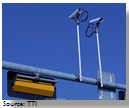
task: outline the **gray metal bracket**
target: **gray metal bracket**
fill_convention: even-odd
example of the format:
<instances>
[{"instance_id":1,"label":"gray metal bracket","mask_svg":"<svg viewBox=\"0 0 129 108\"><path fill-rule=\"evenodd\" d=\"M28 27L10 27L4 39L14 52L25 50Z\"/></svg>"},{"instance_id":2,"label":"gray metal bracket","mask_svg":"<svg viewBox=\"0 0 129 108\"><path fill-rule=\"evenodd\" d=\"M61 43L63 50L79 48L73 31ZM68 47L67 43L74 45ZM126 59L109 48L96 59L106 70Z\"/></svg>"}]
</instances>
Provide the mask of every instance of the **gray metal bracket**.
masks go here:
<instances>
[{"instance_id":1,"label":"gray metal bracket","mask_svg":"<svg viewBox=\"0 0 129 108\"><path fill-rule=\"evenodd\" d=\"M116 89L113 89L111 88L112 89L108 88L100 87L100 84L98 87L98 95L100 100L116 100ZM111 73L106 72L102 72L103 80L105 82L110 82L115 83L115 75ZM98 79L100 79L100 73L101 72L97 71Z\"/></svg>"},{"instance_id":2,"label":"gray metal bracket","mask_svg":"<svg viewBox=\"0 0 129 108\"><path fill-rule=\"evenodd\" d=\"M35 75L35 79L39 80L40 78L40 74L36 73L34 73Z\"/></svg>"}]
</instances>

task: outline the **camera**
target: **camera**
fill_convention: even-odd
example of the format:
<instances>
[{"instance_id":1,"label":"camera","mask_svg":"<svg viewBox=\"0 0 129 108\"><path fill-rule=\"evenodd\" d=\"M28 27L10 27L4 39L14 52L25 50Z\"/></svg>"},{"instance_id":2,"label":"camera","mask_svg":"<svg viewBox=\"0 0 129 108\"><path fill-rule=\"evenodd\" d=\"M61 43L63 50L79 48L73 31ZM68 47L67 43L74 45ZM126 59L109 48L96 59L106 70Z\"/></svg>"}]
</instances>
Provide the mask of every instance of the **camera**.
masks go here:
<instances>
[{"instance_id":1,"label":"camera","mask_svg":"<svg viewBox=\"0 0 129 108\"><path fill-rule=\"evenodd\" d=\"M94 25L98 25L104 20L103 17L100 17L89 21L89 23Z\"/></svg>"},{"instance_id":2,"label":"camera","mask_svg":"<svg viewBox=\"0 0 129 108\"><path fill-rule=\"evenodd\" d=\"M80 13L82 12L82 9L80 8L76 9L68 18L70 18L74 19L79 18Z\"/></svg>"},{"instance_id":3,"label":"camera","mask_svg":"<svg viewBox=\"0 0 129 108\"><path fill-rule=\"evenodd\" d=\"M98 32L98 28L100 23L101 23L104 19L103 17L100 17L89 21L89 24L87 28L85 34L87 37L91 37L93 34ZM90 35L87 34L89 28L92 28L92 31ZM94 28L95 28L95 31L94 31ZM94 25L92 26L92 25ZM95 26L93 27L93 26Z\"/></svg>"}]
</instances>

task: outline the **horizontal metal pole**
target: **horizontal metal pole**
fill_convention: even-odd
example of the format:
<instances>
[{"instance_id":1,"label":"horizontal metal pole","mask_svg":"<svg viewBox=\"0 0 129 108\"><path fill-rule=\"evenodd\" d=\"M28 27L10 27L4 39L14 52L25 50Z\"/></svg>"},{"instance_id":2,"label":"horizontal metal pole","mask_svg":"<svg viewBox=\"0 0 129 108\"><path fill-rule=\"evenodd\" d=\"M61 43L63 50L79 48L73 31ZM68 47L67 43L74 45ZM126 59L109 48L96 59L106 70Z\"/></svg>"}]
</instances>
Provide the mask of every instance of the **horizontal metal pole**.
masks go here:
<instances>
[{"instance_id":1,"label":"horizontal metal pole","mask_svg":"<svg viewBox=\"0 0 129 108\"><path fill-rule=\"evenodd\" d=\"M37 73L42 75L51 77L56 78L62 79L66 80L79 82L82 83L97 85L98 85L101 83L96 79L86 77L82 77L82 81L80 82L77 75L70 74L56 71L49 70L41 68L29 66L15 63L4 61L2 61L2 69L12 70L15 71L20 72L33 73L33 74ZM103 87L111 88L120 89L126 90L126 85L115 83L107 82L103 82Z\"/></svg>"}]
</instances>

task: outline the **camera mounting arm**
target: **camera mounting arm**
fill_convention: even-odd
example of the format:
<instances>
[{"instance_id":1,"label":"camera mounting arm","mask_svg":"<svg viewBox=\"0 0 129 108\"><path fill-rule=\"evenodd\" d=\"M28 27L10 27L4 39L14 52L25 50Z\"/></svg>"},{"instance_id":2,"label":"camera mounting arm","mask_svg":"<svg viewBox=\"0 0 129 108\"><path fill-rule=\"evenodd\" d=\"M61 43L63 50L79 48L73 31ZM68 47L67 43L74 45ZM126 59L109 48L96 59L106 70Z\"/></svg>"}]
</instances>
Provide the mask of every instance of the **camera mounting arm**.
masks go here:
<instances>
[{"instance_id":1,"label":"camera mounting arm","mask_svg":"<svg viewBox=\"0 0 129 108\"><path fill-rule=\"evenodd\" d=\"M77 35L78 45L78 49L79 63L79 78L81 82L82 80L82 74L81 63L81 59L80 48L80 44L79 31L79 24L82 22L86 21L88 17L88 12L86 10L79 8L75 10L68 18L71 18L75 20L77 25ZM82 15L86 12L87 13L87 17L83 20L82 19ZM81 21L80 18L80 12L81 14Z\"/></svg>"},{"instance_id":2,"label":"camera mounting arm","mask_svg":"<svg viewBox=\"0 0 129 108\"><path fill-rule=\"evenodd\" d=\"M103 87L102 74L101 62L100 53L99 39L98 32L99 24L104 20L103 17L101 17L91 20L90 21L88 26L86 30L86 36L89 37L90 37L95 33L96 33L97 43L98 53L99 67L100 77L100 81L101 87ZM90 27L92 28L92 33L88 36L87 33L87 32ZM91 25L95 26L94 27L94 28L92 26ZM94 29L95 29L95 31L93 30Z\"/></svg>"}]
</instances>

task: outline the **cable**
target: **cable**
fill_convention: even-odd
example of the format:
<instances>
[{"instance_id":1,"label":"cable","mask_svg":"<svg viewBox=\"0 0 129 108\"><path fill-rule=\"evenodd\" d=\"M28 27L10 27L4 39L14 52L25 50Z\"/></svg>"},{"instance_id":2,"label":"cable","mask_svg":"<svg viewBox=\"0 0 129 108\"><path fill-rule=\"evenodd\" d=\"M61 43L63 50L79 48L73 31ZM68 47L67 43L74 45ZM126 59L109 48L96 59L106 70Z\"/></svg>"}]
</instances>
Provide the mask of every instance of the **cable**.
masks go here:
<instances>
[{"instance_id":1,"label":"cable","mask_svg":"<svg viewBox=\"0 0 129 108\"><path fill-rule=\"evenodd\" d=\"M85 10L84 10L81 15L81 19L80 23L83 22L84 22L88 19L89 13ZM84 13L87 13L87 15L85 19L83 20L82 21L82 17Z\"/></svg>"},{"instance_id":2,"label":"cable","mask_svg":"<svg viewBox=\"0 0 129 108\"><path fill-rule=\"evenodd\" d=\"M86 37L90 38L88 37L90 37L95 33L97 32L95 30L94 32L94 27L90 26L94 24L89 24L87 28L85 33ZM89 28L92 28L92 33L89 35L87 35L87 33Z\"/></svg>"},{"instance_id":3,"label":"cable","mask_svg":"<svg viewBox=\"0 0 129 108\"><path fill-rule=\"evenodd\" d=\"M80 20L81 19L79 23L80 25L81 22L85 22L88 18L89 14L88 11L85 10L81 8L83 11L81 14ZM87 13L87 15L85 19L83 21L82 17L84 13ZM79 21L79 16L75 21L78 19Z\"/></svg>"}]
</instances>

